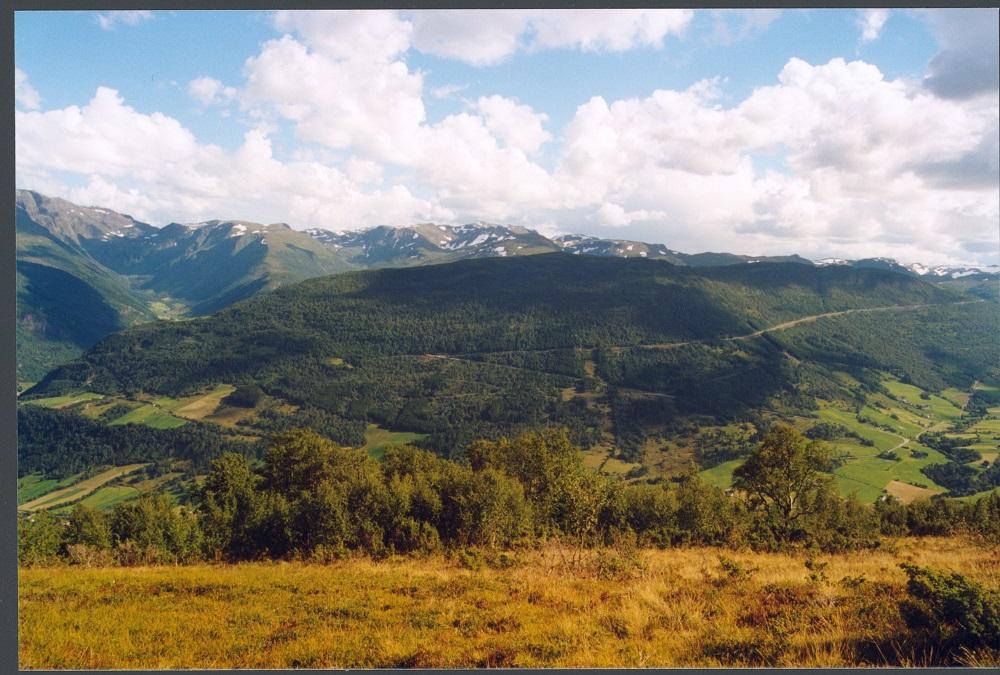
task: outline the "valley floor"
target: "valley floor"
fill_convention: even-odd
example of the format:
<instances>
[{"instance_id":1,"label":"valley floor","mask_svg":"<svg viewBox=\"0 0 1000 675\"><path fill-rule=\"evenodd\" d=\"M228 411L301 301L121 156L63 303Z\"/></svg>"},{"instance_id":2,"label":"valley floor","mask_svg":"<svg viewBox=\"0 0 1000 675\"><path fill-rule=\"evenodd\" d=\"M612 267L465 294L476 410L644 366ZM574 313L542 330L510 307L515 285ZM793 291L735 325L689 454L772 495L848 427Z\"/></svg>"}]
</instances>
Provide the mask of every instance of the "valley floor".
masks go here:
<instances>
[{"instance_id":1,"label":"valley floor","mask_svg":"<svg viewBox=\"0 0 1000 675\"><path fill-rule=\"evenodd\" d=\"M21 568L19 579L19 653L21 669L547 666L659 666L790 665L794 666L931 665L934 661L927 647L910 642L897 604L907 596L901 562L957 572L989 588L1000 589L1000 549L956 537L889 540L879 550L810 558L805 554L760 554L711 548L629 551L579 551L556 548L506 554L463 552L454 557L347 559L326 564L278 563L111 568ZM972 655L966 665L992 665Z\"/></svg>"}]
</instances>

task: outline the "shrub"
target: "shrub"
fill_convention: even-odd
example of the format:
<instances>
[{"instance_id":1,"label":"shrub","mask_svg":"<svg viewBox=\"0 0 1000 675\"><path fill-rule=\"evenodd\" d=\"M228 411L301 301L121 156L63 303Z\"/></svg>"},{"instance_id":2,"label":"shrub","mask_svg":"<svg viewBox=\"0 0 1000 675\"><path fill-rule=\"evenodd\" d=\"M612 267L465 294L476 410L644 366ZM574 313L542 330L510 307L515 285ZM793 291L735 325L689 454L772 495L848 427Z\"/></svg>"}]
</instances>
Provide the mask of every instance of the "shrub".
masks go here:
<instances>
[{"instance_id":1,"label":"shrub","mask_svg":"<svg viewBox=\"0 0 1000 675\"><path fill-rule=\"evenodd\" d=\"M923 644L943 650L954 658L961 649L972 650L986 649L1000 650L1000 592L986 589L959 574L941 572L903 562L900 566L908 576L907 590L911 598L900 603L900 610L907 624Z\"/></svg>"},{"instance_id":2,"label":"shrub","mask_svg":"<svg viewBox=\"0 0 1000 675\"><path fill-rule=\"evenodd\" d=\"M63 525L50 512L41 512L18 518L18 560L21 565L31 565L51 563L57 560L63 540Z\"/></svg>"}]
</instances>

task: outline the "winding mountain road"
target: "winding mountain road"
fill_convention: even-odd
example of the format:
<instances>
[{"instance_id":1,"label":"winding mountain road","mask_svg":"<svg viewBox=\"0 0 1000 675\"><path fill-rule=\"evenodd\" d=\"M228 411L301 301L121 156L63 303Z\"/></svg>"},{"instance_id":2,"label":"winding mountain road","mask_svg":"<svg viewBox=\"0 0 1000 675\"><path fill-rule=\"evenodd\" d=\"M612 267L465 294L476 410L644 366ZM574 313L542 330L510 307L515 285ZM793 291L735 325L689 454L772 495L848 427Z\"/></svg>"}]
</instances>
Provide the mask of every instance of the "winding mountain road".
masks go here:
<instances>
[{"instance_id":1,"label":"winding mountain road","mask_svg":"<svg viewBox=\"0 0 1000 675\"><path fill-rule=\"evenodd\" d=\"M679 342L643 344L611 348L615 351L631 348L658 349L668 349L695 344L699 344L716 341L730 341L754 339L769 333L783 331L807 323L811 323L821 319L860 313L870 313L888 311L910 310L938 306L942 304L955 305L968 304L982 301L978 300L972 300L953 303L940 303L909 305L895 305L867 308L857 308L811 315L788 321L755 331L744 335L703 339Z\"/></svg>"},{"instance_id":2,"label":"winding mountain road","mask_svg":"<svg viewBox=\"0 0 1000 675\"><path fill-rule=\"evenodd\" d=\"M950 306L985 302L981 300L966 300L952 303L930 303L911 305L895 305L865 308L858 308L828 312L806 316L777 324L742 335L705 338L692 340L662 343L645 343L605 347L559 347L555 348L485 351L450 354L434 354L406 355L436 358L451 358L492 354L546 353L564 351L575 349L587 350L602 349L615 353L630 349L650 349L654 350L673 349L685 346L723 341L730 341L756 339L770 333L787 330L802 324L814 322L824 318L829 318L853 314L893 311L905 311L945 305Z\"/></svg>"}]
</instances>

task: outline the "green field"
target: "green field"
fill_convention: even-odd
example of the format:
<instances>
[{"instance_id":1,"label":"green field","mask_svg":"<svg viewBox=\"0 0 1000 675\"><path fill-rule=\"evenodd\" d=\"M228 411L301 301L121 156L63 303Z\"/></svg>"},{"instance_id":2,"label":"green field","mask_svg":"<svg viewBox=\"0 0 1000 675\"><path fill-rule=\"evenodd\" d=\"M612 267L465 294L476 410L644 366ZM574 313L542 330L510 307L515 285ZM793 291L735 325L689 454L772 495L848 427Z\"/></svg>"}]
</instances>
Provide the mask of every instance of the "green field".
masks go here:
<instances>
[{"instance_id":1,"label":"green field","mask_svg":"<svg viewBox=\"0 0 1000 675\"><path fill-rule=\"evenodd\" d=\"M153 404L149 404L134 409L122 416L117 418L110 423L111 426L127 424L142 424L152 428L163 429L174 428L185 425L187 421L174 416Z\"/></svg>"},{"instance_id":2,"label":"green field","mask_svg":"<svg viewBox=\"0 0 1000 675\"><path fill-rule=\"evenodd\" d=\"M833 407L821 402L817 417L823 421L841 425L864 439L872 442L874 446L865 446L847 437L830 442L833 456L844 462L832 472L839 490L844 496L855 493L861 501L871 502L879 498L889 484L895 481L937 492L945 491L920 471L923 467L949 461L943 454L916 441L924 431L948 429L963 413L955 403L963 402L963 393L957 390L945 391L952 400L936 395L923 399L919 388L902 383L893 378L886 378L883 383L895 400L882 394L872 394L860 412L861 422L853 411ZM996 438L1000 436L1000 419L985 419L960 436L968 439L973 448L988 453L996 451ZM700 472L700 476L708 483L723 488L730 487L733 470L743 462L740 458ZM898 455L896 460L877 457L887 450ZM927 454L917 459L910 453L915 450ZM973 444L977 432L981 442ZM875 425L887 427L895 431L891 432Z\"/></svg>"},{"instance_id":3,"label":"green field","mask_svg":"<svg viewBox=\"0 0 1000 675\"><path fill-rule=\"evenodd\" d=\"M864 438L873 442L878 451L888 450L898 446L901 440L898 436L858 421L852 412L831 408L825 408L818 411L818 416L825 421L840 424Z\"/></svg>"},{"instance_id":4,"label":"green field","mask_svg":"<svg viewBox=\"0 0 1000 675\"><path fill-rule=\"evenodd\" d=\"M84 498L79 503L87 507L99 509L107 509L111 508L119 503L133 499L139 496L141 492L133 487L129 486L108 486L101 488ZM56 512L67 512L74 508L75 504L66 506L53 510Z\"/></svg>"},{"instance_id":5,"label":"green field","mask_svg":"<svg viewBox=\"0 0 1000 675\"><path fill-rule=\"evenodd\" d=\"M922 390L916 386L905 384L894 379L888 378L883 381L883 385L896 397L913 407L925 412L930 416L940 420L952 420L960 418L963 411L950 401L937 395L931 394L927 400L921 398Z\"/></svg>"},{"instance_id":6,"label":"green field","mask_svg":"<svg viewBox=\"0 0 1000 675\"><path fill-rule=\"evenodd\" d=\"M376 459L381 459L386 448L390 446L407 445L426 438L426 434L410 432L397 432L386 430L375 424L368 424L365 433L365 443L360 449L368 453L368 455Z\"/></svg>"},{"instance_id":7,"label":"green field","mask_svg":"<svg viewBox=\"0 0 1000 675\"><path fill-rule=\"evenodd\" d=\"M864 418L873 420L875 423L893 428L896 432L908 438L915 438L925 430L924 426L919 423L920 418L908 411L896 408L889 408L887 413L869 406L865 406L860 413Z\"/></svg>"},{"instance_id":8,"label":"green field","mask_svg":"<svg viewBox=\"0 0 1000 675\"><path fill-rule=\"evenodd\" d=\"M67 408L83 402L103 399L105 395L92 392L84 392L80 393L44 398L25 401L25 404L57 409Z\"/></svg>"},{"instance_id":9,"label":"green field","mask_svg":"<svg viewBox=\"0 0 1000 675\"><path fill-rule=\"evenodd\" d=\"M728 488L732 482L733 471L744 462L742 458L728 461L706 470L700 472L699 475L706 483L724 489Z\"/></svg>"},{"instance_id":10,"label":"green field","mask_svg":"<svg viewBox=\"0 0 1000 675\"><path fill-rule=\"evenodd\" d=\"M31 474L17 480L16 496L18 506L36 499L47 493L71 485L79 479L79 474L61 480L57 479L45 479L39 474Z\"/></svg>"},{"instance_id":11,"label":"green field","mask_svg":"<svg viewBox=\"0 0 1000 675\"><path fill-rule=\"evenodd\" d=\"M59 485L55 486L57 489L44 493L34 499L26 500L18 506L18 510L27 512L52 509L74 503L96 491L112 481L147 466L147 464L132 464L110 468L83 480L68 479Z\"/></svg>"}]
</instances>

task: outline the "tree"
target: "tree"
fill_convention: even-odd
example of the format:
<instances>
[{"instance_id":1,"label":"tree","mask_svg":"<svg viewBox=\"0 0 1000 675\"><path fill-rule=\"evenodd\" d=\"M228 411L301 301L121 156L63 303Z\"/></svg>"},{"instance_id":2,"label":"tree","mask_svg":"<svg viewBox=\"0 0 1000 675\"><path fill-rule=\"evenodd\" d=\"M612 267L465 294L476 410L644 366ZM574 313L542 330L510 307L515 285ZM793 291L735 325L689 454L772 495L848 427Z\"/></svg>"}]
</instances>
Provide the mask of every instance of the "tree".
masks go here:
<instances>
[{"instance_id":1,"label":"tree","mask_svg":"<svg viewBox=\"0 0 1000 675\"><path fill-rule=\"evenodd\" d=\"M116 545L134 547L146 558L186 561L196 557L201 547L201 533L196 519L183 507L176 511L168 496L164 494L143 496L133 501L118 505L111 513L112 540Z\"/></svg>"},{"instance_id":2,"label":"tree","mask_svg":"<svg viewBox=\"0 0 1000 675\"><path fill-rule=\"evenodd\" d=\"M789 541L801 534L801 521L822 507L824 501L819 498L824 486L832 479L819 473L829 467L829 456L825 445L819 442L809 443L795 428L782 424L776 424L768 432L758 447L734 473L733 488L745 494L749 507L763 517L763 523L779 541Z\"/></svg>"},{"instance_id":3,"label":"tree","mask_svg":"<svg viewBox=\"0 0 1000 675\"><path fill-rule=\"evenodd\" d=\"M83 545L101 550L111 548L111 526L105 513L81 504L76 504L68 519L65 534L65 545Z\"/></svg>"},{"instance_id":4,"label":"tree","mask_svg":"<svg viewBox=\"0 0 1000 675\"><path fill-rule=\"evenodd\" d=\"M50 513L46 511L18 517L18 560L20 564L25 565L44 563L56 558L62 545L63 531L61 523Z\"/></svg>"},{"instance_id":5,"label":"tree","mask_svg":"<svg viewBox=\"0 0 1000 675\"><path fill-rule=\"evenodd\" d=\"M210 556L223 555L230 557L242 557L250 555L255 548L254 529L260 518L260 501L257 490L258 477L254 474L246 458L236 453L227 453L215 462L201 489L198 510L199 519L204 536L206 549Z\"/></svg>"}]
</instances>

